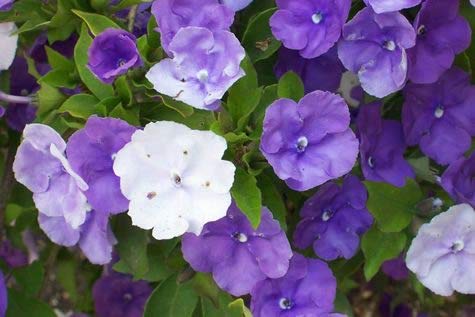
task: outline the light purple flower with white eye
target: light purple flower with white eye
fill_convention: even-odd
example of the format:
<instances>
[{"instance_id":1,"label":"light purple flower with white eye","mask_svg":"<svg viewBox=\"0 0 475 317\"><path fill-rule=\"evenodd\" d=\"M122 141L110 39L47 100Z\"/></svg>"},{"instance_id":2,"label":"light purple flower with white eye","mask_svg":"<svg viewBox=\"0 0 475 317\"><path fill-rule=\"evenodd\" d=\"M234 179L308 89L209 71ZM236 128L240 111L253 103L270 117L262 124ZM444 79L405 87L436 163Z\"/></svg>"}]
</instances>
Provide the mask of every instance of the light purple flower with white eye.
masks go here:
<instances>
[{"instance_id":1,"label":"light purple flower with white eye","mask_svg":"<svg viewBox=\"0 0 475 317\"><path fill-rule=\"evenodd\" d=\"M276 0L278 9L270 19L270 25L274 36L278 39L282 41L284 46L290 49L299 50L301 56L305 58L315 58L327 52L337 42L340 37L343 25L347 19L351 4L351 0Z\"/></svg>"},{"instance_id":2,"label":"light purple flower with white eye","mask_svg":"<svg viewBox=\"0 0 475 317\"><path fill-rule=\"evenodd\" d=\"M419 83L432 83L438 80L441 75L452 66L456 55L464 51L470 46L471 40L471 29L468 22L459 12L459 0L428 0L423 3L414 23L414 27L417 31L417 37L416 46L408 50L409 66L409 78L412 82Z\"/></svg>"},{"instance_id":3,"label":"light purple flower with white eye","mask_svg":"<svg viewBox=\"0 0 475 317\"><path fill-rule=\"evenodd\" d=\"M305 96L297 103L289 99L280 99L276 101L267 108L264 120L263 133L260 147L261 151L273 168L278 177L286 182L289 187L295 190L304 191L324 183L329 180L343 176L351 170L355 163L358 153L358 140L349 126L350 122L350 114L346 102L339 96L328 92L316 91Z\"/></svg>"},{"instance_id":4,"label":"light purple flower with white eye","mask_svg":"<svg viewBox=\"0 0 475 317\"><path fill-rule=\"evenodd\" d=\"M225 218L206 224L199 236L189 233L184 235L182 241L182 249L185 260L191 265L194 270L202 272L212 272L214 280L224 290L235 296L241 296L249 293L256 283L267 278L280 278L288 271L289 261L292 256L292 250L285 234L278 223L267 208L262 209L261 223L257 229L253 229L248 219L233 202Z\"/></svg>"},{"instance_id":5,"label":"light purple flower with white eye","mask_svg":"<svg viewBox=\"0 0 475 317\"><path fill-rule=\"evenodd\" d=\"M91 207L96 211L116 214L127 210L129 202L123 195L120 190L120 181L113 171L113 164L116 153L127 143L130 142L132 134L136 131L136 128L119 119L111 118L101 118L93 116L88 119L84 128L76 132L69 138L66 151L68 159L72 167L85 181L89 187L85 194Z\"/></svg>"},{"instance_id":6,"label":"light purple flower with white eye","mask_svg":"<svg viewBox=\"0 0 475 317\"><path fill-rule=\"evenodd\" d=\"M163 49L172 57L173 53L169 46L173 39L180 29L192 26L206 28L212 32L228 30L232 24L234 19L234 13L231 9L224 5L220 4L218 0L154 0L152 7L152 13L156 18L161 36L161 41Z\"/></svg>"},{"instance_id":7,"label":"light purple flower with white eye","mask_svg":"<svg viewBox=\"0 0 475 317\"><path fill-rule=\"evenodd\" d=\"M363 1L367 4L365 5L371 6L373 10L377 13L381 13L398 11L404 9L410 8L415 6L421 3L422 0L365 0Z\"/></svg>"},{"instance_id":8,"label":"light purple flower with white eye","mask_svg":"<svg viewBox=\"0 0 475 317\"><path fill-rule=\"evenodd\" d=\"M449 165L449 166L442 175L441 180L441 184L445 191L449 193L454 200L459 203L467 203L475 207L475 152L473 152L469 158L462 157Z\"/></svg>"},{"instance_id":9,"label":"light purple flower with white eye","mask_svg":"<svg viewBox=\"0 0 475 317\"><path fill-rule=\"evenodd\" d=\"M470 148L472 141L471 137L475 135L475 87L470 82L470 75L458 68L453 67L442 75L436 83L426 85L409 83L404 90L404 101L402 113L402 120L406 141L410 145L419 145L423 153L442 165L449 164L462 157L465 152Z\"/></svg>"},{"instance_id":10,"label":"light purple flower with white eye","mask_svg":"<svg viewBox=\"0 0 475 317\"><path fill-rule=\"evenodd\" d=\"M460 204L452 207L447 211L440 214L433 218L431 222L423 225L414 239L407 254L406 263L409 269L416 274L420 282L435 293L444 296L451 296L455 291L465 294L475 294L475 211L470 205Z\"/></svg>"},{"instance_id":11,"label":"light purple flower with white eye","mask_svg":"<svg viewBox=\"0 0 475 317\"><path fill-rule=\"evenodd\" d=\"M173 59L168 58L161 61L150 69L146 77L153 85L155 90L199 109L216 110L220 105L220 100L229 88L240 78L244 76L244 72L239 65L245 56L245 52L235 35L227 31L220 31L212 32L206 28L196 27L189 27L180 29L168 47L173 54Z\"/></svg>"},{"instance_id":12,"label":"light purple flower with white eye","mask_svg":"<svg viewBox=\"0 0 475 317\"><path fill-rule=\"evenodd\" d=\"M40 213L50 217L60 217L73 228L76 229L85 222L87 213L90 207L84 194L88 187L84 180L74 172L64 154L66 144L59 134L49 126L38 124L30 124L25 127L23 134L23 140L18 149L13 166L16 180L26 186L33 194L34 201Z\"/></svg>"},{"instance_id":13,"label":"light purple flower with white eye","mask_svg":"<svg viewBox=\"0 0 475 317\"><path fill-rule=\"evenodd\" d=\"M239 11L247 7L254 0L220 0L221 4L222 3L234 11Z\"/></svg>"},{"instance_id":14,"label":"light purple flower with white eye","mask_svg":"<svg viewBox=\"0 0 475 317\"><path fill-rule=\"evenodd\" d=\"M356 14L356 16L343 27L343 37L338 46L338 55L344 66L349 70L358 75L359 79L364 90L371 95L381 98L401 89L406 82L408 67L406 49L414 46L416 37L415 30L406 18L401 14L397 12L377 14L370 8L365 8Z\"/></svg>"},{"instance_id":15,"label":"light purple flower with white eye","mask_svg":"<svg viewBox=\"0 0 475 317\"><path fill-rule=\"evenodd\" d=\"M327 261L333 260L340 257L349 259L355 255L358 249L360 238L370 227L373 222L373 218L367 209L366 204L368 195L365 186L356 176L349 175L344 178L342 187L333 182L328 182L319 188L319 190L310 198L305 203L300 212L302 219L298 224L294 234L294 241L296 246L301 249L305 249L312 245L315 252L319 257Z\"/></svg>"},{"instance_id":16,"label":"light purple flower with white eye","mask_svg":"<svg viewBox=\"0 0 475 317\"><path fill-rule=\"evenodd\" d=\"M135 36L121 29L108 28L100 34L94 38L88 52L88 67L96 77L105 83L110 84L119 76L127 73L129 69L143 65L136 43Z\"/></svg>"}]
</instances>

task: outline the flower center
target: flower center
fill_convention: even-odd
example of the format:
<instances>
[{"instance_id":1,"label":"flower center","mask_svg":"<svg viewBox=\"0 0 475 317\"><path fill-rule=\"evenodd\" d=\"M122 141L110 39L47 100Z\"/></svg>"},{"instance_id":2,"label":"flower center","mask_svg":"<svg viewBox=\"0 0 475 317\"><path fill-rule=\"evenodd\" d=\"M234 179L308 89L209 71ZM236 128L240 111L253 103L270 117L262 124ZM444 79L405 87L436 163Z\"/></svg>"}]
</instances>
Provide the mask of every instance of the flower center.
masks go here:
<instances>
[{"instance_id":1,"label":"flower center","mask_svg":"<svg viewBox=\"0 0 475 317\"><path fill-rule=\"evenodd\" d=\"M174 173L172 176L172 180L174 183L176 187L180 187L182 184L182 180L180 176L178 174Z\"/></svg>"},{"instance_id":2,"label":"flower center","mask_svg":"<svg viewBox=\"0 0 475 317\"><path fill-rule=\"evenodd\" d=\"M198 73L196 75L197 77L200 82L207 82L209 75L208 71L205 69L198 71Z\"/></svg>"},{"instance_id":3,"label":"flower center","mask_svg":"<svg viewBox=\"0 0 475 317\"><path fill-rule=\"evenodd\" d=\"M331 209L328 209L324 210L324 211L322 215L322 220L325 222L331 219L334 214L334 213Z\"/></svg>"},{"instance_id":4,"label":"flower center","mask_svg":"<svg viewBox=\"0 0 475 317\"><path fill-rule=\"evenodd\" d=\"M248 238L246 234L239 232L237 232L232 235L233 237L233 238L242 243L244 243L248 241Z\"/></svg>"},{"instance_id":5,"label":"flower center","mask_svg":"<svg viewBox=\"0 0 475 317\"><path fill-rule=\"evenodd\" d=\"M373 157L371 156L370 156L367 161L370 168L373 168L375 164L375 161Z\"/></svg>"},{"instance_id":6,"label":"flower center","mask_svg":"<svg viewBox=\"0 0 475 317\"><path fill-rule=\"evenodd\" d=\"M117 62L118 67L121 67L125 65L126 63L127 62L123 59L119 59Z\"/></svg>"},{"instance_id":7,"label":"flower center","mask_svg":"<svg viewBox=\"0 0 475 317\"><path fill-rule=\"evenodd\" d=\"M435 110L434 112L434 116L438 119L439 119L444 115L444 111L443 107L439 105Z\"/></svg>"},{"instance_id":8,"label":"flower center","mask_svg":"<svg viewBox=\"0 0 475 317\"><path fill-rule=\"evenodd\" d=\"M308 145L308 139L304 136L298 138L296 146L298 152L304 152L306 148Z\"/></svg>"},{"instance_id":9,"label":"flower center","mask_svg":"<svg viewBox=\"0 0 475 317\"><path fill-rule=\"evenodd\" d=\"M427 31L425 26L423 25L421 25L417 30L417 34L420 35L424 35L426 32Z\"/></svg>"},{"instance_id":10,"label":"flower center","mask_svg":"<svg viewBox=\"0 0 475 317\"><path fill-rule=\"evenodd\" d=\"M123 295L123 299L126 301L130 301L133 297L132 294L128 293L126 293Z\"/></svg>"},{"instance_id":11,"label":"flower center","mask_svg":"<svg viewBox=\"0 0 475 317\"><path fill-rule=\"evenodd\" d=\"M396 49L396 45L394 41L390 40L383 42L383 46L386 50L390 51L394 51Z\"/></svg>"},{"instance_id":12,"label":"flower center","mask_svg":"<svg viewBox=\"0 0 475 317\"><path fill-rule=\"evenodd\" d=\"M317 13L313 14L311 18L312 18L312 22L315 24L320 24L323 19L323 16L321 12L315 12Z\"/></svg>"},{"instance_id":13,"label":"flower center","mask_svg":"<svg viewBox=\"0 0 475 317\"><path fill-rule=\"evenodd\" d=\"M455 241L451 247L451 249L453 253L457 253L463 250L464 248L464 242L460 240L456 241Z\"/></svg>"},{"instance_id":14,"label":"flower center","mask_svg":"<svg viewBox=\"0 0 475 317\"><path fill-rule=\"evenodd\" d=\"M290 310L292 308L293 304L291 300L287 298L284 297L279 300L279 305L281 309L286 310Z\"/></svg>"},{"instance_id":15,"label":"flower center","mask_svg":"<svg viewBox=\"0 0 475 317\"><path fill-rule=\"evenodd\" d=\"M111 156L111 159L114 161L117 155L117 153L113 153Z\"/></svg>"}]
</instances>

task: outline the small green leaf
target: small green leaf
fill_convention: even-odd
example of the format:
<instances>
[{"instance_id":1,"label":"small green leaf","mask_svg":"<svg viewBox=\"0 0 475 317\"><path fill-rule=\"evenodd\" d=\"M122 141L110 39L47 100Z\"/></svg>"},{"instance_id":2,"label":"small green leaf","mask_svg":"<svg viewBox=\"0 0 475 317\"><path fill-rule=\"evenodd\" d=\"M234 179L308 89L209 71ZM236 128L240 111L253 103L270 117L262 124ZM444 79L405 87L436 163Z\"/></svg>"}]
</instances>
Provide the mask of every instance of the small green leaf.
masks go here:
<instances>
[{"instance_id":1,"label":"small green leaf","mask_svg":"<svg viewBox=\"0 0 475 317\"><path fill-rule=\"evenodd\" d=\"M87 120L90 116L96 113L96 106L100 101L94 96L87 94L78 94L72 96L66 100L58 110L60 112L68 112L71 116Z\"/></svg>"},{"instance_id":2,"label":"small green leaf","mask_svg":"<svg viewBox=\"0 0 475 317\"><path fill-rule=\"evenodd\" d=\"M278 220L283 230L286 231L287 229L286 216L287 210L283 198L276 185L275 181L273 181L271 177L264 173L261 173L257 179L258 185L262 193L262 197L263 205L270 209L275 219Z\"/></svg>"},{"instance_id":3,"label":"small green leaf","mask_svg":"<svg viewBox=\"0 0 475 317\"><path fill-rule=\"evenodd\" d=\"M109 114L110 117L118 118L123 120L134 126L140 126L139 113L139 109L138 107L130 108L124 108L120 102Z\"/></svg>"},{"instance_id":4,"label":"small green leaf","mask_svg":"<svg viewBox=\"0 0 475 317\"><path fill-rule=\"evenodd\" d=\"M8 289L8 303L7 308L6 317L55 317L56 315L51 307L45 303L38 300L34 298L29 297L25 294L23 292L19 292L13 289Z\"/></svg>"},{"instance_id":5,"label":"small green leaf","mask_svg":"<svg viewBox=\"0 0 475 317\"><path fill-rule=\"evenodd\" d=\"M116 23L105 16L93 13L84 12L77 10L72 10L72 12L82 19L87 25L90 30L94 36L98 35L108 28L112 28L121 29Z\"/></svg>"},{"instance_id":6,"label":"small green leaf","mask_svg":"<svg viewBox=\"0 0 475 317\"><path fill-rule=\"evenodd\" d=\"M282 76L279 81L278 86L278 97L283 98L288 98L293 100L297 102L304 96L304 87L303 83L301 79L295 72L289 71Z\"/></svg>"},{"instance_id":7,"label":"small green leaf","mask_svg":"<svg viewBox=\"0 0 475 317\"><path fill-rule=\"evenodd\" d=\"M45 46L48 62L53 69L57 69L73 71L75 67L74 62L48 46Z\"/></svg>"},{"instance_id":8,"label":"small green leaf","mask_svg":"<svg viewBox=\"0 0 475 317\"><path fill-rule=\"evenodd\" d=\"M23 267L17 268L13 271L13 275L17 283L22 287L22 291L25 295L34 297L38 293L42 286L44 274L44 266L38 261L36 261L31 264Z\"/></svg>"},{"instance_id":9,"label":"small green leaf","mask_svg":"<svg viewBox=\"0 0 475 317\"><path fill-rule=\"evenodd\" d=\"M51 111L56 109L66 100L66 96L63 94L56 88L44 83L42 83L39 91L38 92L39 104L38 115L43 116Z\"/></svg>"},{"instance_id":10,"label":"small green leaf","mask_svg":"<svg viewBox=\"0 0 475 317\"><path fill-rule=\"evenodd\" d=\"M258 227L260 222L261 216L262 199L260 190L257 186L257 183L255 177L247 173L242 169L238 167L236 170L234 183L232 188L231 193L238 207L247 217L251 223L254 228Z\"/></svg>"},{"instance_id":11,"label":"small green leaf","mask_svg":"<svg viewBox=\"0 0 475 317\"><path fill-rule=\"evenodd\" d=\"M169 108L174 110L180 114L182 116L186 118L187 117L191 116L194 112L194 108L180 101L178 101L168 96L164 95L160 95L164 105Z\"/></svg>"},{"instance_id":12,"label":"small green leaf","mask_svg":"<svg viewBox=\"0 0 475 317\"><path fill-rule=\"evenodd\" d=\"M38 80L39 83L45 83L53 87L60 88L65 88L74 89L78 84L77 80L71 76L71 71L63 69L53 69L45 75Z\"/></svg>"}]
</instances>

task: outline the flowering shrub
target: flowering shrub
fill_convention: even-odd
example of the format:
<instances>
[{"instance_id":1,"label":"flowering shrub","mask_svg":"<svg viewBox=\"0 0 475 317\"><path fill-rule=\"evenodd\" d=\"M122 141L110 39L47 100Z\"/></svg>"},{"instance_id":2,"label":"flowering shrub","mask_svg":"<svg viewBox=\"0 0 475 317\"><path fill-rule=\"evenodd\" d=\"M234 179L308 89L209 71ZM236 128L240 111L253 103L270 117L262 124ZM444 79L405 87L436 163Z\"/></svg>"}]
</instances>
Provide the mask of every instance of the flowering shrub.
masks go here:
<instances>
[{"instance_id":1,"label":"flowering shrub","mask_svg":"<svg viewBox=\"0 0 475 317\"><path fill-rule=\"evenodd\" d=\"M439 317L475 317L475 44L471 30L475 23L474 1L458 0L0 0L0 317L96 316L101 317Z\"/></svg>"}]
</instances>

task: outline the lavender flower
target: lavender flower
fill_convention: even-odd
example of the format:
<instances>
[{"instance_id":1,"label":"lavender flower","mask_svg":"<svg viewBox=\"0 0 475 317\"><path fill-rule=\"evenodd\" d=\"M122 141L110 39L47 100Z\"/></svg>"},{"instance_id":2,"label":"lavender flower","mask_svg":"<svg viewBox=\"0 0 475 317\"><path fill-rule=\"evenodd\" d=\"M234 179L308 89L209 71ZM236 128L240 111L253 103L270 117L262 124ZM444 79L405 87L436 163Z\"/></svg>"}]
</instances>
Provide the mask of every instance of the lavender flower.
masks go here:
<instances>
[{"instance_id":1,"label":"lavender flower","mask_svg":"<svg viewBox=\"0 0 475 317\"><path fill-rule=\"evenodd\" d=\"M98 317L115 317L119 316L126 317L142 317L143 315L145 304L153 289L143 280L135 281L127 275L117 273L113 273L102 277L95 282L92 290L94 302L95 312Z\"/></svg>"},{"instance_id":2,"label":"lavender flower","mask_svg":"<svg viewBox=\"0 0 475 317\"><path fill-rule=\"evenodd\" d=\"M382 105L378 103L361 106L357 121L358 131L360 142L360 149L361 165L363 173L366 179L373 181L386 182L399 187L405 186L406 178L414 178L415 175L410 165L403 157L406 147L401 123L394 120L382 120L380 110Z\"/></svg>"},{"instance_id":3,"label":"lavender flower","mask_svg":"<svg viewBox=\"0 0 475 317\"><path fill-rule=\"evenodd\" d=\"M373 10L377 13L391 12L398 11L404 9L413 7L421 3L422 0L364 0L364 1L367 5L372 7Z\"/></svg>"},{"instance_id":4,"label":"lavender flower","mask_svg":"<svg viewBox=\"0 0 475 317\"><path fill-rule=\"evenodd\" d=\"M258 283L253 289L251 293L251 310L254 317L290 317L294 316L317 317L321 317L325 316L332 317L343 316L339 314L332 314L333 308L333 303L336 293L336 280L326 263L320 260L314 259L308 259L298 254L294 254L290 262L290 266L286 275L277 279L267 279Z\"/></svg>"},{"instance_id":5,"label":"lavender flower","mask_svg":"<svg viewBox=\"0 0 475 317\"><path fill-rule=\"evenodd\" d=\"M249 5L253 0L220 0L221 4L222 3L234 11L239 11L243 9Z\"/></svg>"},{"instance_id":6,"label":"lavender flower","mask_svg":"<svg viewBox=\"0 0 475 317\"><path fill-rule=\"evenodd\" d=\"M407 254L406 261L408 268L415 273L422 284L438 295L449 296L455 291L466 294L475 294L475 266L473 265L475 256L475 211L470 205L462 204L451 207L448 211L435 216L430 223L422 225Z\"/></svg>"},{"instance_id":7,"label":"lavender flower","mask_svg":"<svg viewBox=\"0 0 475 317\"><path fill-rule=\"evenodd\" d=\"M111 84L117 77L126 73L131 68L142 66L142 61L136 45L136 40L135 36L123 30L118 29L108 28L95 38L88 52L89 59L88 66L93 73L104 83Z\"/></svg>"},{"instance_id":8,"label":"lavender flower","mask_svg":"<svg viewBox=\"0 0 475 317\"><path fill-rule=\"evenodd\" d=\"M455 56L468 48L471 42L471 29L469 24L466 19L459 14L459 0L427 0L422 5L414 24L414 27L417 31L417 37L416 46L408 50L409 66L409 79L416 83L432 83L438 80L441 75L452 66Z\"/></svg>"},{"instance_id":9,"label":"lavender flower","mask_svg":"<svg viewBox=\"0 0 475 317\"><path fill-rule=\"evenodd\" d=\"M456 202L469 204L475 207L475 152L468 158L463 157L451 163L442 176L441 181L442 186Z\"/></svg>"},{"instance_id":10,"label":"lavender flower","mask_svg":"<svg viewBox=\"0 0 475 317\"><path fill-rule=\"evenodd\" d=\"M175 36L180 29L191 26L206 28L212 32L228 30L232 24L234 19L234 13L231 9L224 5L220 4L218 0L155 0L152 6L152 13L155 17L159 26L159 30L161 35L161 41L163 49L172 57L173 53L169 46Z\"/></svg>"},{"instance_id":11,"label":"lavender flower","mask_svg":"<svg viewBox=\"0 0 475 317\"><path fill-rule=\"evenodd\" d=\"M274 36L278 39L282 41L284 46L290 49L299 50L300 55L305 58L315 58L327 52L338 40L341 34L342 27L348 17L351 1L349 0L277 0L278 11L270 18L270 25Z\"/></svg>"},{"instance_id":12,"label":"lavender flower","mask_svg":"<svg viewBox=\"0 0 475 317\"><path fill-rule=\"evenodd\" d=\"M119 213L128 209L128 201L123 195L120 190L120 181L113 171L113 162L117 153L126 143L130 142L132 134L137 130L121 119L107 118L101 118L93 116L88 119L84 128L74 133L69 139L66 150L69 161L72 167L85 181L89 187L85 194L93 209L100 212Z\"/></svg>"},{"instance_id":13,"label":"lavender flower","mask_svg":"<svg viewBox=\"0 0 475 317\"><path fill-rule=\"evenodd\" d=\"M350 171L356 160L358 149L358 141L349 126L350 118L348 107L342 98L329 92L315 91L305 96L297 103L289 99L279 99L267 108L264 121L264 126L260 149L274 170L278 177L284 180L291 189L302 191L307 190L324 183L329 180L342 176Z\"/></svg>"},{"instance_id":14,"label":"lavender flower","mask_svg":"<svg viewBox=\"0 0 475 317\"><path fill-rule=\"evenodd\" d=\"M455 67L444 73L436 83L424 85L408 83L404 91L405 102L403 106L402 119L406 142L410 145L419 145L423 153L443 165L448 164L458 159L471 147L471 136L475 136L475 106L475 86L470 85L470 75Z\"/></svg>"},{"instance_id":15,"label":"lavender flower","mask_svg":"<svg viewBox=\"0 0 475 317\"><path fill-rule=\"evenodd\" d=\"M409 271L404 260L404 258L402 254L399 257L386 261L382 264L382 271L388 276L397 281L407 279L409 276Z\"/></svg>"},{"instance_id":16,"label":"lavender flower","mask_svg":"<svg viewBox=\"0 0 475 317\"><path fill-rule=\"evenodd\" d=\"M196 27L188 27L180 29L169 46L169 50L173 53L173 59L164 59L150 69L145 77L153 84L155 91L172 97L177 100L182 101L198 109L215 110L220 106L220 100L228 89L240 78L245 75L239 65L246 55L237 38L229 31L220 31L212 32L206 28Z\"/></svg>"},{"instance_id":17,"label":"lavender flower","mask_svg":"<svg viewBox=\"0 0 475 317\"><path fill-rule=\"evenodd\" d=\"M211 222L205 225L202 232L199 236L189 233L184 235L182 241L182 249L185 260L197 271L204 272L212 272L214 279L221 288L235 296L241 296L249 293L256 283L267 278L280 278L287 272L292 252L286 236L277 222L272 218L272 214L266 208L262 209L261 223L257 229L253 229L248 219L233 203L228 211L227 216L217 221Z\"/></svg>"},{"instance_id":18,"label":"lavender flower","mask_svg":"<svg viewBox=\"0 0 475 317\"><path fill-rule=\"evenodd\" d=\"M328 261L341 257L348 259L352 257L356 254L359 244L359 236L365 233L371 226L373 219L366 207L367 193L363 183L355 176L350 175L344 178L342 187L333 182L329 182L320 187L318 191L310 198L306 201L300 212L302 219L298 224L294 234L294 241L296 246L302 250L312 245L315 252L319 257Z\"/></svg>"},{"instance_id":19,"label":"lavender flower","mask_svg":"<svg viewBox=\"0 0 475 317\"><path fill-rule=\"evenodd\" d=\"M305 93L309 93L315 90L319 90L332 92L336 92L340 86L343 73L345 70L338 58L336 47L332 48L325 54L313 59L306 59L301 57L298 51L292 50L282 47L279 51L278 60L274 68L275 75L279 78L289 71L292 71L298 74L302 79L305 89Z\"/></svg>"},{"instance_id":20,"label":"lavender flower","mask_svg":"<svg viewBox=\"0 0 475 317\"><path fill-rule=\"evenodd\" d=\"M377 14L370 8L365 8L356 14L356 16L343 27L343 39L339 42L338 51L339 58L347 69L358 75L360 81L364 90L371 95L381 98L401 89L405 85L407 74L407 62L406 49L414 46L416 36L413 27L403 15L397 12Z\"/></svg>"}]
</instances>

